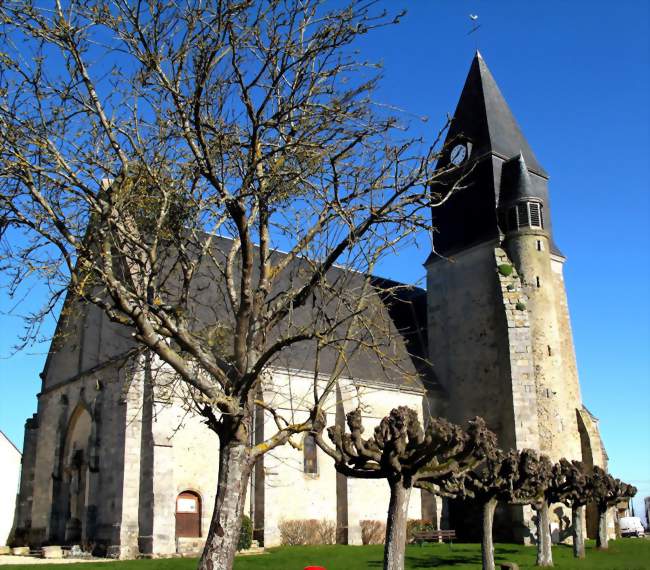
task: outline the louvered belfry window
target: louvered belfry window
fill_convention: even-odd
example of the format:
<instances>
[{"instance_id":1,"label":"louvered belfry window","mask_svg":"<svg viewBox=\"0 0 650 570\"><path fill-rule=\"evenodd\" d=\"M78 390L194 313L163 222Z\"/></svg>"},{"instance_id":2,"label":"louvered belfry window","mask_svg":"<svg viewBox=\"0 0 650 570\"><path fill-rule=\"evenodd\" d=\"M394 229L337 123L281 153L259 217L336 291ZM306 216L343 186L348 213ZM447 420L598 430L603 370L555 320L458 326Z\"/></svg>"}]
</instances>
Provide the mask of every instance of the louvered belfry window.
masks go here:
<instances>
[{"instance_id":1,"label":"louvered belfry window","mask_svg":"<svg viewBox=\"0 0 650 570\"><path fill-rule=\"evenodd\" d=\"M536 227L543 228L541 213L541 206L539 203L535 203L531 202L532 203L528 203L529 208L530 220L530 227Z\"/></svg>"},{"instance_id":2,"label":"louvered belfry window","mask_svg":"<svg viewBox=\"0 0 650 570\"><path fill-rule=\"evenodd\" d=\"M515 230L526 227L537 228L544 228L542 206L539 202L519 202L508 211L508 226L510 230Z\"/></svg>"}]
</instances>

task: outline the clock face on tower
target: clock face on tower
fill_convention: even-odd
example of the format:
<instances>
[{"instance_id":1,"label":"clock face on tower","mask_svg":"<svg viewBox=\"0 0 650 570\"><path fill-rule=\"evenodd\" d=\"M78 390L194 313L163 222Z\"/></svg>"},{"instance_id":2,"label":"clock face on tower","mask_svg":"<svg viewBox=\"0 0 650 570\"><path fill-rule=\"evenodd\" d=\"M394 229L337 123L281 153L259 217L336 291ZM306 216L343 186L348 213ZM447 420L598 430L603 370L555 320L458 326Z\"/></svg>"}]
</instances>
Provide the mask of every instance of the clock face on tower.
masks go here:
<instances>
[{"instance_id":1,"label":"clock face on tower","mask_svg":"<svg viewBox=\"0 0 650 570\"><path fill-rule=\"evenodd\" d=\"M450 160L453 164L457 166L461 164L465 160L467 156L467 147L463 144L457 144L452 150L450 156Z\"/></svg>"}]
</instances>

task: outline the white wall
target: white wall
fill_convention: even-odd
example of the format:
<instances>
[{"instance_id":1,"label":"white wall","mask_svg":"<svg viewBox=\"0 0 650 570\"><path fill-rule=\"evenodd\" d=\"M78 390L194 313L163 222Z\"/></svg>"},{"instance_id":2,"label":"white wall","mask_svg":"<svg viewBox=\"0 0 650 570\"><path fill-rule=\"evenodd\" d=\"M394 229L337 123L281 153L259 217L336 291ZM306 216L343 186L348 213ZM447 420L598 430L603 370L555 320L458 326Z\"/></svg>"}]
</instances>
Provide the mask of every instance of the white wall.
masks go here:
<instances>
[{"instance_id":1,"label":"white wall","mask_svg":"<svg viewBox=\"0 0 650 570\"><path fill-rule=\"evenodd\" d=\"M325 519L336 523L336 473L333 462L324 452L318 449L318 475L305 474L303 470L303 452L289 445L283 445L265 455L265 547L278 546L281 541L279 525L283 520L302 519ZM346 413L360 406L363 410L363 421L366 437L370 437L376 425L395 407L402 405L413 407L422 417L422 393L393 387L377 387L365 382L339 379L344 409ZM348 539L350 544L361 544L361 532L359 521L367 519L385 521L389 502L389 488L386 480L369 480L348 478ZM289 421L298 422L307 420L309 404L312 399L312 376L299 371L283 371L275 370L271 381L265 385L265 400ZM409 518L421 518L421 504L419 490L413 490L409 506ZM335 398L333 394L327 401L325 408L329 427L335 424ZM265 420L265 436L269 437L275 430L275 423L267 413ZM295 438L296 443L302 442L302 435Z\"/></svg>"},{"instance_id":2,"label":"white wall","mask_svg":"<svg viewBox=\"0 0 650 570\"><path fill-rule=\"evenodd\" d=\"M202 502L201 536L207 536L217 487L219 442L215 434L208 429L201 418L187 412L181 402L182 398L172 390L176 396L168 403L156 402L153 431L157 454L164 449L169 449L165 469L160 465L154 468L155 478L154 491L159 500L156 509L154 534L170 537L153 546L156 553L173 552L175 498L181 491L190 490L199 494ZM336 523L336 473L333 462L324 452L318 449L318 474L304 474L302 451L287 444L270 451L264 458L265 476L265 546L276 546L280 544L279 522L286 519L327 519ZM340 379L346 413L362 404L367 437L371 435L374 428L393 407L406 404L422 414L422 392L394 387L378 387L348 379ZM313 397L313 374L276 369L270 372L264 385L264 398L287 422L294 423L306 420ZM385 480L350 480L348 484L349 539L352 544L361 544L360 520L369 519L385 520L389 501L389 489ZM408 518L421 518L421 504L419 491L415 489L411 496ZM325 409L329 426L335 423L335 398L333 394L328 398ZM265 437L271 436L277 428L269 413L265 413ZM245 512L250 513L250 487L247 494ZM294 437L294 443L300 445L303 435ZM326 381L320 381L320 390L324 388Z\"/></svg>"},{"instance_id":3,"label":"white wall","mask_svg":"<svg viewBox=\"0 0 650 570\"><path fill-rule=\"evenodd\" d=\"M3 466L0 470L0 546L5 545L8 539L13 523L17 493L19 484L21 461L21 454L7 438L4 433L0 432L0 466Z\"/></svg>"}]
</instances>

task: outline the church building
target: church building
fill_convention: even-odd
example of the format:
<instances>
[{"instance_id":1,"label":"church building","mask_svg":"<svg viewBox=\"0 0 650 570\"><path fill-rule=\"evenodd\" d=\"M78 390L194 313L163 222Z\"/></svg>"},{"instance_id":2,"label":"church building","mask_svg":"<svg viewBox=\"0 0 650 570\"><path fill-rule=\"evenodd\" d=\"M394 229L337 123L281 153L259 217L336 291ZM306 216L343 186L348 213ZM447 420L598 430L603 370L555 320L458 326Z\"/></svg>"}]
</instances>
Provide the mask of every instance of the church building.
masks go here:
<instances>
[{"instance_id":1,"label":"church building","mask_svg":"<svg viewBox=\"0 0 650 570\"><path fill-rule=\"evenodd\" d=\"M347 377L340 380L341 401L329 418L331 425L360 404L369 430L395 406L406 405L418 410L424 422L432 413L462 424L477 415L484 417L504 449L533 448L557 460L564 457L606 467L607 459L596 421L582 403L563 272L565 258L554 240L547 174L531 149L479 52L472 62L437 168L443 173L433 192L450 198L432 210L433 250L426 261L427 289L405 288L397 300L382 294L387 280L375 279L377 312L387 318L393 361L400 362L399 371L385 371L362 354L350 362ZM127 331L115 325L96 307L85 305L78 311L64 311L44 369L37 412L26 424L14 544L78 544L124 559L140 554L166 556L199 550L207 534L217 486L218 438L170 392L152 386L123 356L134 343ZM385 481L348 479L336 473L332 462L306 435L299 450L287 444L266 455L251 477L246 510L253 522L255 536L265 547L281 544L280 528L284 520L325 519L336 524L338 541L361 544L361 520L385 520L390 490ZM269 368L263 398L275 406L290 408L298 420L308 413L300 397L310 391L316 361L308 353L288 352L283 365ZM461 524L438 498L414 490L408 517L433 519L438 526ZM506 511L512 538L524 541L530 537L530 509ZM255 437L262 441L273 422L267 414L256 425Z\"/></svg>"}]
</instances>

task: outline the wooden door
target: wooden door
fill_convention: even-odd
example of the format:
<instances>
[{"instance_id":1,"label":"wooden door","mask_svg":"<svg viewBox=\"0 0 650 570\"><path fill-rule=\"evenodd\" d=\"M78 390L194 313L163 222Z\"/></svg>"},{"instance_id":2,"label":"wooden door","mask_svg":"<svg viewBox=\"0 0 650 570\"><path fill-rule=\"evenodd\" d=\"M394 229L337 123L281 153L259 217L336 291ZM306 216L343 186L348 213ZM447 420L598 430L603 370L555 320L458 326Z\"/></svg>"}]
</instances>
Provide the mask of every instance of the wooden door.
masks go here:
<instances>
[{"instance_id":1,"label":"wooden door","mask_svg":"<svg viewBox=\"0 0 650 570\"><path fill-rule=\"evenodd\" d=\"M197 494L190 491L186 491L179 494L176 501L176 537L201 537L201 503L200 498Z\"/></svg>"}]
</instances>

